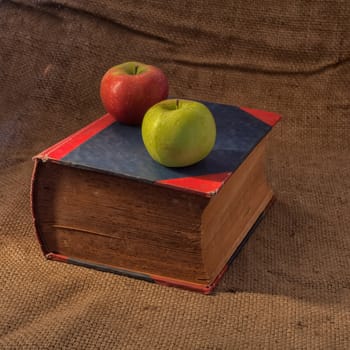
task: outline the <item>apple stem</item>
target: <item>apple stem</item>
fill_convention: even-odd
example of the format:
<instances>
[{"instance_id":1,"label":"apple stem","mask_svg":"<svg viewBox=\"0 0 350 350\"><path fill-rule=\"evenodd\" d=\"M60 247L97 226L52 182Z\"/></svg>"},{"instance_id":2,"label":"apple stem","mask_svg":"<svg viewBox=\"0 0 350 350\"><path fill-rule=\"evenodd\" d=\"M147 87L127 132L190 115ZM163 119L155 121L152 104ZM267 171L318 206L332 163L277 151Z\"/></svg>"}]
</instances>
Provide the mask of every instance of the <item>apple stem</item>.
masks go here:
<instances>
[{"instance_id":1,"label":"apple stem","mask_svg":"<svg viewBox=\"0 0 350 350\"><path fill-rule=\"evenodd\" d=\"M138 66L137 64L135 67L134 75L135 74L136 75L137 74Z\"/></svg>"},{"instance_id":2,"label":"apple stem","mask_svg":"<svg viewBox=\"0 0 350 350\"><path fill-rule=\"evenodd\" d=\"M179 101L180 100L176 99L176 109L180 108L179 107Z\"/></svg>"}]
</instances>

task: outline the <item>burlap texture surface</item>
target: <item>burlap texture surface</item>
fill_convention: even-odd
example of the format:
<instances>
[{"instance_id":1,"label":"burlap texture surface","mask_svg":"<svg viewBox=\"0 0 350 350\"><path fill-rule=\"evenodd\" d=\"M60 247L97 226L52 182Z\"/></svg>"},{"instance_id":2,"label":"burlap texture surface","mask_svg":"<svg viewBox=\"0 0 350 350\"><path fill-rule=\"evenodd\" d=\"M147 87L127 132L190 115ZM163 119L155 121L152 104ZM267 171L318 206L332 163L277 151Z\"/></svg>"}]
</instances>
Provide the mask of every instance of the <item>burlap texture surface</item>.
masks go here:
<instances>
[{"instance_id":1,"label":"burlap texture surface","mask_svg":"<svg viewBox=\"0 0 350 350\"><path fill-rule=\"evenodd\" d=\"M0 339L0 349L350 349L350 344L350 98L350 1L240 1L68 1L0 1ZM30 185L33 155L84 126L104 113L99 97L99 80L108 67L129 60L137 60L160 66L169 77L171 96L203 99L279 112L284 118L272 133L267 158L268 175L278 200L222 280L214 295L208 296L45 260L36 241L30 209Z\"/></svg>"}]
</instances>

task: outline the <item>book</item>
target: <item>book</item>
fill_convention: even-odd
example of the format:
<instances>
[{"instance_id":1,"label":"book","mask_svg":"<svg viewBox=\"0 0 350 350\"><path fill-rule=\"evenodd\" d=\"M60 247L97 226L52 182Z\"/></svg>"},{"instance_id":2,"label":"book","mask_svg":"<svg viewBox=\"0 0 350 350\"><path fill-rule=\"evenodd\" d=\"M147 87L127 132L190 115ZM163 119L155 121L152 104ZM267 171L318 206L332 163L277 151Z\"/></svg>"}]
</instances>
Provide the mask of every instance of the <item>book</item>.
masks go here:
<instances>
[{"instance_id":1,"label":"book","mask_svg":"<svg viewBox=\"0 0 350 350\"><path fill-rule=\"evenodd\" d=\"M197 164L181 168L168 168L153 161L143 145L140 127L130 126L116 122L111 115L107 114L35 156L31 193L32 209L37 237L46 258L124 275L170 286L180 287L208 294L213 290L232 261L260 221L275 197L265 175L265 151L270 131L281 118L278 114L260 110L202 101L211 110L217 126L217 136L215 146L209 155Z\"/></svg>"}]
</instances>

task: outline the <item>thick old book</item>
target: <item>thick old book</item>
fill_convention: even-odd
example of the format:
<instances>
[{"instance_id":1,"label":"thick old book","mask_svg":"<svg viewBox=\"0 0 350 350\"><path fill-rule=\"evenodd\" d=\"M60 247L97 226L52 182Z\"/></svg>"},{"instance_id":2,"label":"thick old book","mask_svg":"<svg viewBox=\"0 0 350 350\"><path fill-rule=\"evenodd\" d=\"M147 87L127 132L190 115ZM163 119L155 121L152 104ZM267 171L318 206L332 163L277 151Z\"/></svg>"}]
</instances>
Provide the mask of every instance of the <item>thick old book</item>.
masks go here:
<instances>
[{"instance_id":1,"label":"thick old book","mask_svg":"<svg viewBox=\"0 0 350 350\"><path fill-rule=\"evenodd\" d=\"M268 134L281 117L277 114L264 111L208 102L204 102L213 114L217 127L217 139L213 150L204 160L192 166L181 168L167 168L153 161L148 154L142 142L140 127L129 126L118 123L110 115L106 114L82 129L34 157L35 163L32 182L32 208L37 236L43 252L47 258L139 278L161 284L176 286L207 293L212 291L231 262L263 216L274 196L265 176L265 150Z\"/></svg>"}]
</instances>

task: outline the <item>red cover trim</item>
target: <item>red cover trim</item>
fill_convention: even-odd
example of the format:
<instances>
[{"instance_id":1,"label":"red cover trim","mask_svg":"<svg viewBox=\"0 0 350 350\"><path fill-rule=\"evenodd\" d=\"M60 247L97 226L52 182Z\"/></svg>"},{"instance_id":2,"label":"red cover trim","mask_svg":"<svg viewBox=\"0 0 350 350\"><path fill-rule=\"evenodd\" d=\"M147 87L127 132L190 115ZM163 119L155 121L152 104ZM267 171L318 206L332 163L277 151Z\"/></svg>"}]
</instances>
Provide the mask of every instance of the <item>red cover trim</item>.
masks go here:
<instances>
[{"instance_id":1,"label":"red cover trim","mask_svg":"<svg viewBox=\"0 0 350 350\"><path fill-rule=\"evenodd\" d=\"M206 175L180 178L172 179L160 180L155 183L170 185L188 190L192 190L204 194L208 195L216 193L226 180L231 174L231 172L226 172L222 173L212 174Z\"/></svg>"},{"instance_id":2,"label":"red cover trim","mask_svg":"<svg viewBox=\"0 0 350 350\"><path fill-rule=\"evenodd\" d=\"M164 277L150 274L150 276L154 281L157 284L164 286L179 288L196 292L199 292L207 295L211 294L222 278L224 274L228 268L228 264L226 264L220 273L210 285L206 285L180 280Z\"/></svg>"},{"instance_id":3,"label":"red cover trim","mask_svg":"<svg viewBox=\"0 0 350 350\"><path fill-rule=\"evenodd\" d=\"M52 260L62 262L68 263L69 262L69 258L63 255L55 253L47 253L45 257L50 260Z\"/></svg>"},{"instance_id":4,"label":"red cover trim","mask_svg":"<svg viewBox=\"0 0 350 350\"><path fill-rule=\"evenodd\" d=\"M273 112L270 112L262 110L254 109L246 107L240 107L240 109L241 109L257 118L258 119L273 127L281 118L281 116Z\"/></svg>"},{"instance_id":5,"label":"red cover trim","mask_svg":"<svg viewBox=\"0 0 350 350\"><path fill-rule=\"evenodd\" d=\"M105 115L91 123L85 127L52 146L42 152L33 158L41 158L45 159L48 158L56 160L59 160L96 134L115 122L115 119L109 114L105 114Z\"/></svg>"}]
</instances>

